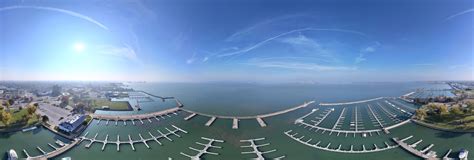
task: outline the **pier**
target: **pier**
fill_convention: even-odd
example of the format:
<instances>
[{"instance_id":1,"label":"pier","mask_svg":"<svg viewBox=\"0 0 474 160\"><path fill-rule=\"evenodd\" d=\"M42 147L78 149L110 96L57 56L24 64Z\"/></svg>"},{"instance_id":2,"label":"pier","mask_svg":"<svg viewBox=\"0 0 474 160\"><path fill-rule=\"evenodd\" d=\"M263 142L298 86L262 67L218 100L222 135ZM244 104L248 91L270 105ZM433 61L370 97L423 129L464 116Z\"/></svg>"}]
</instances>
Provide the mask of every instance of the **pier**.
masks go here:
<instances>
[{"instance_id":1,"label":"pier","mask_svg":"<svg viewBox=\"0 0 474 160\"><path fill-rule=\"evenodd\" d=\"M261 127L266 127L267 126L265 122L262 120L264 119L262 119L258 117L259 118L256 118L258 122Z\"/></svg>"},{"instance_id":2,"label":"pier","mask_svg":"<svg viewBox=\"0 0 474 160\"><path fill-rule=\"evenodd\" d=\"M386 97L379 97L377 98L376 98L364 100L350 102L334 103L321 103L318 105L323 106L331 106L346 105L355 104L368 102L378 100L385 98Z\"/></svg>"},{"instance_id":3,"label":"pier","mask_svg":"<svg viewBox=\"0 0 474 160\"><path fill-rule=\"evenodd\" d=\"M345 111L346 108L342 108L344 109L342 110L340 115L339 116L337 120L332 128L333 130L342 125L343 124L339 124L346 118L342 115L344 115Z\"/></svg>"},{"instance_id":4,"label":"pier","mask_svg":"<svg viewBox=\"0 0 474 160\"><path fill-rule=\"evenodd\" d=\"M233 122L232 129L238 129L238 123L239 119L235 118L234 117Z\"/></svg>"},{"instance_id":5,"label":"pier","mask_svg":"<svg viewBox=\"0 0 474 160\"><path fill-rule=\"evenodd\" d=\"M435 152L431 152L427 154L425 154L432 146L433 148L433 144L430 145L421 151L418 150L413 147L411 147L413 146L404 142L404 141L414 136L410 136L405 138L401 140L400 140L397 138L393 138L391 139L404 149L409 152L415 155L424 159L432 160L436 160L436 154Z\"/></svg>"},{"instance_id":6,"label":"pier","mask_svg":"<svg viewBox=\"0 0 474 160\"><path fill-rule=\"evenodd\" d=\"M192 118L198 114L195 113L193 113L188 116L183 119L186 120L186 121Z\"/></svg>"},{"instance_id":7,"label":"pier","mask_svg":"<svg viewBox=\"0 0 474 160\"><path fill-rule=\"evenodd\" d=\"M122 141L120 141L120 137L121 136L117 135L117 140L115 141L109 141L108 139L109 135L106 135L106 136L105 140L98 140L96 139L98 134L97 132L93 138L88 138L86 137L88 133L87 133L83 136L81 136L79 142L85 141L89 141L91 143L86 144L85 147L88 148L94 143L101 143L102 145L102 150L105 150L106 145L109 144L115 144L117 147L116 151L120 151L120 145L123 144L130 144L132 150L135 150L134 144L138 143L142 143L148 148L150 148L149 144L148 146L148 141L155 141L159 144L161 145L161 143L158 139L166 139L170 141L172 141L173 140L169 138L169 135L174 135L179 138L182 137L176 133L181 132L187 134L188 132L174 125L170 125L175 129L171 130L165 127L165 129L169 132L165 133L164 133L159 130L157 130L160 135L156 136L155 136L149 132L150 138L145 138L140 134L137 135L141 138L134 141L129 134L128 136L128 140Z\"/></svg>"},{"instance_id":8,"label":"pier","mask_svg":"<svg viewBox=\"0 0 474 160\"><path fill-rule=\"evenodd\" d=\"M217 115L202 113L190 110L184 108L180 108L178 109L189 113L191 114L183 119L188 120L193 118L193 117L197 115L209 117L212 118L206 123L206 127L208 122L210 121L214 121L217 119L232 119L233 123L232 128L237 130L238 126L238 121L244 119L255 119L259 123L261 127L266 127L267 125L263 120L263 118L265 118L287 113L298 109L306 107L311 104L316 102L315 101L311 101L309 102L305 102L304 104L290 108L283 110L270 113L257 115L251 116L231 116Z\"/></svg>"},{"instance_id":9,"label":"pier","mask_svg":"<svg viewBox=\"0 0 474 160\"><path fill-rule=\"evenodd\" d=\"M382 125L380 128L367 130L359 128L362 126L358 123L362 123L359 117L358 107L354 107L353 118L352 122L353 126L351 126L351 130L344 130L337 128L343 124L341 124L345 118L344 114L345 114L347 108L343 108L338 118L332 128L325 128L318 126L321 122L323 120L332 112L334 108L331 108L324 113L323 113L321 118L317 121L311 120L311 125L310 122L305 122L305 118L318 111L318 109L314 109L300 117L295 120L295 124L301 126L305 128L309 128L309 130L315 130L315 132L321 130L323 134L325 132L329 132L329 134L337 133L338 137L342 133L347 137L348 134L361 134L366 133L370 135L373 133L377 133L377 136L381 134L378 132L385 132L387 135L389 132L389 130L403 125L411 121L410 118L404 121L390 126L385 126L379 118L379 120ZM378 117L376 113L370 108L368 109L371 115L372 112L375 117Z\"/></svg>"},{"instance_id":10,"label":"pier","mask_svg":"<svg viewBox=\"0 0 474 160\"><path fill-rule=\"evenodd\" d=\"M314 121L314 125L317 126L329 115L333 110L334 112L334 108L332 108L327 111L326 112L320 119L319 117L317 121L312 120L313 123Z\"/></svg>"},{"instance_id":11,"label":"pier","mask_svg":"<svg viewBox=\"0 0 474 160\"><path fill-rule=\"evenodd\" d=\"M204 146L204 148L202 149L197 149L192 147L188 147L188 148L197 152L199 152L198 153L194 155L190 155L183 152L180 152L180 154L189 158L192 160L202 159L200 158L205 154L215 155L219 155L218 153L207 151L211 148L215 148L219 149L223 148L221 147L213 144L216 142L220 143L224 143L224 141L222 140L214 139L203 137L201 137L201 139L207 141L207 143L204 143L196 142L197 145Z\"/></svg>"},{"instance_id":12,"label":"pier","mask_svg":"<svg viewBox=\"0 0 474 160\"><path fill-rule=\"evenodd\" d=\"M239 146L242 148L250 148L253 150L251 151L245 151L240 153L243 154L254 154L258 157L252 159L260 160L264 160L265 159L264 154L272 153L277 151L278 150L274 149L266 151L262 151L260 148L260 147L269 146L270 144L271 143L260 144L256 144L256 141L263 141L266 139L264 138L256 138L254 139L240 140L241 143L250 143L249 145L243 146ZM280 157L272 158L273 159L281 159L285 157L286 156L278 156Z\"/></svg>"},{"instance_id":13,"label":"pier","mask_svg":"<svg viewBox=\"0 0 474 160\"><path fill-rule=\"evenodd\" d=\"M207 126L211 126L212 124L216 119L216 117L213 117L209 119L209 121L204 125Z\"/></svg>"},{"instance_id":14,"label":"pier","mask_svg":"<svg viewBox=\"0 0 474 160\"><path fill-rule=\"evenodd\" d=\"M39 147L37 147L37 151L38 150L43 154L37 156L31 157L25 149L23 149L23 151L27 157L26 159L50 159L58 156L64 153L75 146L81 141L77 139L74 140L70 142L72 143L66 145L62 147L55 147L49 143L47 144L55 150L51 152L46 152L42 149Z\"/></svg>"},{"instance_id":15,"label":"pier","mask_svg":"<svg viewBox=\"0 0 474 160\"><path fill-rule=\"evenodd\" d=\"M147 119L159 116L165 115L172 114L179 111L181 109L177 107L173 108L172 108L160 111L149 113L144 114L124 115L117 115L97 114L91 114L91 115L94 119L98 119L99 120L98 124L100 121L100 120L104 120L108 121L106 123L107 125L110 120L113 121L124 120L122 121L131 120L133 124L134 123L133 120L140 120L143 125L143 123L142 119Z\"/></svg>"},{"instance_id":16,"label":"pier","mask_svg":"<svg viewBox=\"0 0 474 160\"><path fill-rule=\"evenodd\" d=\"M386 147L380 148L374 144L374 148L372 149L366 149L366 148L363 144L362 148L364 149L360 150L355 150L353 149L353 145L351 145L350 150L342 150L340 145L339 144L337 148L330 148L331 143L325 146L321 146L319 145L321 141L319 141L315 143L311 143L312 139L310 139L304 140L304 136L298 137L297 138L297 133L292 133L293 131L291 130L287 130L289 131L284 132L284 134L293 139L299 142L308 146L322 150L334 152L345 153L366 153L382 151L392 149L397 147L400 145L389 145L389 144L385 142Z\"/></svg>"}]
</instances>

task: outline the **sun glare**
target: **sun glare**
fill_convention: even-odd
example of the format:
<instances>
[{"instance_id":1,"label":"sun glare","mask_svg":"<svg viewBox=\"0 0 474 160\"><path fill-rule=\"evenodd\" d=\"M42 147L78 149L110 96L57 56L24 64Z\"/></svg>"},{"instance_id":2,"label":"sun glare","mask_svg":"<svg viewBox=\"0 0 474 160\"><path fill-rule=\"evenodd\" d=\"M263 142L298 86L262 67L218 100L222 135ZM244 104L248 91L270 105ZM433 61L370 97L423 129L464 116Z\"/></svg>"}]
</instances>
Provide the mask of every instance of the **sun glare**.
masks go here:
<instances>
[{"instance_id":1,"label":"sun glare","mask_svg":"<svg viewBox=\"0 0 474 160\"><path fill-rule=\"evenodd\" d=\"M73 46L73 48L75 52L80 53L84 51L86 47L85 46L83 43L79 42L77 44L76 42Z\"/></svg>"}]
</instances>

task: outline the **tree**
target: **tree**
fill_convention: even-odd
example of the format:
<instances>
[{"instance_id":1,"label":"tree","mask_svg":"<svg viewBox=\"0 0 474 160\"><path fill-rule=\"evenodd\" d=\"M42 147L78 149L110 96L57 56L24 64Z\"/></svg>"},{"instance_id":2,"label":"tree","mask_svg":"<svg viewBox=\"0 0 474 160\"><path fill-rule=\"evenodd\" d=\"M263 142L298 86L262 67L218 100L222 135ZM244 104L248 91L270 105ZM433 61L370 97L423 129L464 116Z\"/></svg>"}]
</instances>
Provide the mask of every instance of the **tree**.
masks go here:
<instances>
[{"instance_id":1,"label":"tree","mask_svg":"<svg viewBox=\"0 0 474 160\"><path fill-rule=\"evenodd\" d=\"M2 111L0 115L1 117L2 122L7 126L9 125L12 118L12 117L11 113L4 111Z\"/></svg>"},{"instance_id":2,"label":"tree","mask_svg":"<svg viewBox=\"0 0 474 160\"><path fill-rule=\"evenodd\" d=\"M44 115L42 116L42 120L44 123L48 123L49 119L50 118L46 115Z\"/></svg>"},{"instance_id":3,"label":"tree","mask_svg":"<svg viewBox=\"0 0 474 160\"><path fill-rule=\"evenodd\" d=\"M462 115L464 114L460 106L458 104L457 106L453 106L450 111L450 113L457 116Z\"/></svg>"},{"instance_id":4,"label":"tree","mask_svg":"<svg viewBox=\"0 0 474 160\"><path fill-rule=\"evenodd\" d=\"M424 109L417 109L415 114L416 118L416 119L420 120L424 120L427 115L426 110Z\"/></svg>"},{"instance_id":5,"label":"tree","mask_svg":"<svg viewBox=\"0 0 474 160\"><path fill-rule=\"evenodd\" d=\"M29 115L33 115L36 111L36 107L34 106L30 106L27 108L28 114Z\"/></svg>"}]
</instances>

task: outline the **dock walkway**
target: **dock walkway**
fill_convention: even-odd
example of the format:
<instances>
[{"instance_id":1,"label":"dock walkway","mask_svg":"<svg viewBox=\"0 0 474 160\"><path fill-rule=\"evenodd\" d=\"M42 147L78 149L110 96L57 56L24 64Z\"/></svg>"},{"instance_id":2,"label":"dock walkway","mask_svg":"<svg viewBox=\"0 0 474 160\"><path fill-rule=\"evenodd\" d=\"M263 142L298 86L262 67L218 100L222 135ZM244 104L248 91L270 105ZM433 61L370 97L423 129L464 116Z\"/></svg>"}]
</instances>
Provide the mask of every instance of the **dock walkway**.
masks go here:
<instances>
[{"instance_id":1,"label":"dock walkway","mask_svg":"<svg viewBox=\"0 0 474 160\"><path fill-rule=\"evenodd\" d=\"M206 124L206 126L210 126L216 119L232 119L233 121L232 128L234 129L238 129L238 121L244 119L256 119L258 123L259 123L261 127L265 127L268 125L264 122L263 118L265 118L287 113L298 109L306 107L311 104L316 102L315 101L311 101L309 102L305 102L304 104L290 108L283 110L270 113L257 115L251 116L234 116L216 115L203 113L190 110L184 108L180 108L178 109L189 113L191 114L183 119L188 120L196 116L197 115L209 117L211 118Z\"/></svg>"},{"instance_id":2,"label":"dock walkway","mask_svg":"<svg viewBox=\"0 0 474 160\"><path fill-rule=\"evenodd\" d=\"M152 141L156 141L159 145L163 145L162 144L159 140L160 139L166 139L170 141L174 141L168 136L173 135L179 138L182 137L176 133L181 132L187 134L188 132L174 125L170 125L175 129L171 130L165 127L165 130L167 130L167 133L164 133L159 130L156 131L160 134L157 136L154 135L150 132L147 133L150 135L150 138L144 138L140 133L139 135L140 139L134 140L133 141L130 135L128 135L128 140L120 141L120 137L121 136L117 135L117 140L115 141L109 141L108 139L109 135L106 135L106 136L105 140L97 140L96 138L98 134L97 132L93 138L87 138L88 132L84 135L79 138L80 140L79 142L85 141L89 141L91 143L86 144L85 147L88 148L94 143L98 143L102 144L102 150L104 150L106 145L109 144L115 144L117 147L117 151L120 151L120 145L123 144L130 144L132 148L132 150L135 150L134 144L138 143L142 143L149 148L150 148L147 142Z\"/></svg>"},{"instance_id":3,"label":"dock walkway","mask_svg":"<svg viewBox=\"0 0 474 160\"><path fill-rule=\"evenodd\" d=\"M176 107L172 108L160 111L149 113L142 114L126 115L118 115L98 114L91 114L91 116L95 119L101 120L105 120L107 121L106 123L108 124L108 121L116 121L116 122L120 120L123 121L132 120L144 120L142 119L148 120L151 118L156 118L160 116L166 115L178 112L180 109L179 107Z\"/></svg>"},{"instance_id":4,"label":"dock walkway","mask_svg":"<svg viewBox=\"0 0 474 160\"><path fill-rule=\"evenodd\" d=\"M42 148L37 147L37 148L41 153L42 151L42 155L31 157L25 149L23 151L27 157L26 159L31 160L44 160L53 158L58 156L66 152L77 145L80 141L79 139L76 139L72 141L73 142L62 147L54 147L50 144L47 144L55 150L51 152L46 152L41 149Z\"/></svg>"},{"instance_id":5,"label":"dock walkway","mask_svg":"<svg viewBox=\"0 0 474 160\"><path fill-rule=\"evenodd\" d=\"M180 152L180 154L189 158L192 160L202 159L201 158L202 156L206 154L215 155L220 155L217 153L209 151L210 148L215 148L219 149L223 148L214 144L216 142L220 143L224 143L224 141L222 140L215 139L203 137L200 138L209 142L206 143L206 144L198 142L195 143L202 146L204 146L204 148L202 149L197 149L192 147L188 147L188 148L197 152L199 152L198 153L194 155L190 155L183 152Z\"/></svg>"},{"instance_id":6,"label":"dock walkway","mask_svg":"<svg viewBox=\"0 0 474 160\"><path fill-rule=\"evenodd\" d=\"M353 149L353 145L351 145L350 150L345 150L341 149L342 145L338 145L338 147L336 148L331 148L331 143L325 146L320 146L321 141L319 141L315 143L311 144L312 139L303 140L304 136L298 137L296 137L298 133L292 133L293 131L291 130L287 130L289 131L284 132L284 134L293 139L301 143L311 147L327 151L343 153L366 153L382 151L392 149L397 147L400 145L389 145L386 141L385 144L386 145L384 148L380 148L376 145L374 143L374 149L366 149L365 145L362 145L363 150L355 150Z\"/></svg>"},{"instance_id":7,"label":"dock walkway","mask_svg":"<svg viewBox=\"0 0 474 160\"><path fill-rule=\"evenodd\" d=\"M436 160L436 154L432 152L427 153L429 154L424 154L434 145L432 144L421 151L420 151L416 149L411 145L404 142L406 140L409 138L414 137L412 136L409 137L405 138L401 140L400 140L397 138L393 138L391 139L404 149L409 152L415 155L424 159L432 160Z\"/></svg>"},{"instance_id":8,"label":"dock walkway","mask_svg":"<svg viewBox=\"0 0 474 160\"><path fill-rule=\"evenodd\" d=\"M263 160L269 157L266 157L263 155L278 151L275 149L268 150L266 151L262 151L260 147L268 146L271 144L269 143L261 144L257 144L256 141L264 141L265 139L263 136L262 138L248 139L244 140L240 140L241 143L250 143L249 145L243 146L239 146L242 148L250 148L253 150L251 151L245 151L240 153L243 154L254 154L258 157L252 159ZM274 159L282 159L286 156L280 156L276 158L271 158Z\"/></svg>"}]
</instances>

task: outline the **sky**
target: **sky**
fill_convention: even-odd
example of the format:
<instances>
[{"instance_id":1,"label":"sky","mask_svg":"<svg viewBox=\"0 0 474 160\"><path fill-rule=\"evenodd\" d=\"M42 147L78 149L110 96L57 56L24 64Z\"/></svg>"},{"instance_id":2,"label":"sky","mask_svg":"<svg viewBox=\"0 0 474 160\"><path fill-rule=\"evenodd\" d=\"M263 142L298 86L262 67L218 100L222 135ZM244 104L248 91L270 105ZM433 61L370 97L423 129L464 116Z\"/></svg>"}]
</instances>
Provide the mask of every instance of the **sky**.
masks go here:
<instances>
[{"instance_id":1,"label":"sky","mask_svg":"<svg viewBox=\"0 0 474 160\"><path fill-rule=\"evenodd\" d=\"M397 1L363 0L359 1L327 0L300 1L290 0L260 0L226 1L211 0L135 1L77 1L7 0L0 2L0 80L61 80L128 81L189 82L212 82L216 81L285 83L289 82L308 83L394 82L409 81L474 80L474 0L403 0Z\"/></svg>"}]
</instances>

